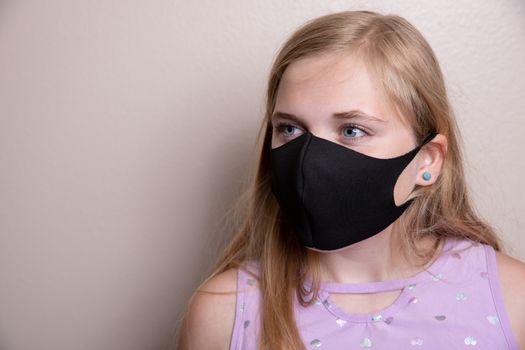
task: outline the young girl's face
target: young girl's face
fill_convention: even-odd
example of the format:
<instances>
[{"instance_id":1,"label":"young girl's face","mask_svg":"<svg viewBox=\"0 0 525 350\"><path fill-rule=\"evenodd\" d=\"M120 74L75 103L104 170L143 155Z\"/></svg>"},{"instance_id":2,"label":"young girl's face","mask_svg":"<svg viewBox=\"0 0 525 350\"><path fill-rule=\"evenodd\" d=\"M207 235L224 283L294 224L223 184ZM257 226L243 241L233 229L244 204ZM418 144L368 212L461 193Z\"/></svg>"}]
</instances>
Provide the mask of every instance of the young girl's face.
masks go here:
<instances>
[{"instance_id":1,"label":"young girl's face","mask_svg":"<svg viewBox=\"0 0 525 350\"><path fill-rule=\"evenodd\" d=\"M331 54L323 56L305 58L294 62L285 70L279 85L276 102L271 121L273 126L272 141L272 148L277 147L309 131L316 136L329 140L364 154L378 158L392 158L403 154L413 149L417 144L411 128L405 117L399 114L382 93L380 87L373 80L362 63L357 59L347 54ZM425 162L430 163L431 159L425 159L424 152L419 152L418 156L408 165L400 176L394 190L394 197L397 205L404 202L416 183L421 184L418 175Z\"/></svg>"}]
</instances>

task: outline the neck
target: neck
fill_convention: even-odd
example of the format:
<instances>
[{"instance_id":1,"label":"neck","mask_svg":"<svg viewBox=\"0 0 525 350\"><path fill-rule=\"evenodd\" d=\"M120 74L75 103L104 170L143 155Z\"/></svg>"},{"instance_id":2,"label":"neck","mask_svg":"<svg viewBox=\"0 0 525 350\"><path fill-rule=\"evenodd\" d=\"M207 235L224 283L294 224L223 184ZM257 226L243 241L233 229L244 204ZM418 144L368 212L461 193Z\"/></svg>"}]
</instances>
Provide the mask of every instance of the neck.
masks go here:
<instances>
[{"instance_id":1,"label":"neck","mask_svg":"<svg viewBox=\"0 0 525 350\"><path fill-rule=\"evenodd\" d=\"M308 254L314 254L318 255L319 268L320 277L322 282L351 283L365 283L404 278L410 277L421 270L413 261L409 261L405 258L398 240L398 235L394 233L394 225L390 225L389 227L377 234L367 239L354 244L348 247L336 251L324 252L315 252L310 250ZM418 243L421 248L426 250L431 249L435 241L434 239L426 239Z\"/></svg>"}]
</instances>

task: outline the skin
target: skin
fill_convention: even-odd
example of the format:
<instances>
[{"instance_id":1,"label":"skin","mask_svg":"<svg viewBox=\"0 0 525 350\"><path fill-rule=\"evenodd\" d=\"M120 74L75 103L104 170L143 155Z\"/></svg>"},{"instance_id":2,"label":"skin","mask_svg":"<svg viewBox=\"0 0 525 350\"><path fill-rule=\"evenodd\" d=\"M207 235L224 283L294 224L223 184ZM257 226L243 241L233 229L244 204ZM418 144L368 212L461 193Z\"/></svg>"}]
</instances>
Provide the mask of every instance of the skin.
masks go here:
<instances>
[{"instance_id":1,"label":"skin","mask_svg":"<svg viewBox=\"0 0 525 350\"><path fill-rule=\"evenodd\" d=\"M365 154L379 158L390 158L404 154L416 146L416 141L407 120L389 103L362 63L355 57L330 54L324 56L307 58L296 61L287 68L280 82L273 119L272 149L277 147L308 131L318 136ZM320 253L321 280L345 283L363 283L409 277L422 270L403 258L397 246L396 238L398 234L391 225L375 236L340 250ZM235 294L217 295L198 292L190 305L178 349L228 349L234 320ZM438 135L423 147L399 177L394 190L395 203L399 205L408 199L415 186L431 186L439 176L447 149L447 141L445 135ZM525 299L522 294L525 289L525 263L497 251L497 263L504 302L510 321L512 329L521 349L525 349ZM359 313L371 312L384 308L393 302L400 291L392 291L384 293L345 295L332 295L332 300L348 312ZM236 271L230 269L206 283L203 289L216 292L231 292L236 290ZM374 120L364 117L354 117L344 120L332 116L345 111L358 110L379 120ZM426 170L433 175L429 181L422 180L422 175ZM434 242L422 241L420 245L423 249Z\"/></svg>"}]
</instances>

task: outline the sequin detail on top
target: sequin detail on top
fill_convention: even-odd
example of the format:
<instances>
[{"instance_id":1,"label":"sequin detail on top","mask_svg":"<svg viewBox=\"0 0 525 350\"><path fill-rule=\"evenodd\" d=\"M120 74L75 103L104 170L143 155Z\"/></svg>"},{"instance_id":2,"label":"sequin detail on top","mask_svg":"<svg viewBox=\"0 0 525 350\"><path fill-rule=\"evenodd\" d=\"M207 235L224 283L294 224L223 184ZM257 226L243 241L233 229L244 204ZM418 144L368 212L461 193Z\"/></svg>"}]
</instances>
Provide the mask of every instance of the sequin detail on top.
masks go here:
<instances>
[{"instance_id":1,"label":"sequin detail on top","mask_svg":"<svg viewBox=\"0 0 525 350\"><path fill-rule=\"evenodd\" d=\"M518 350L516 339L511 330L500 287L494 248L467 240L448 238L439 257L424 271L406 279L357 284L322 283L318 299L308 306L302 306L294 296L293 303L295 320L306 349L331 349L356 348L397 349L418 348L432 350L477 348L481 349ZM258 265L254 262L248 262L245 269L239 269L236 314L230 350L256 350L260 327L260 301L259 282L256 277ZM398 290L400 295L388 306L370 313L353 313L341 307L330 298L332 294L374 293ZM306 288L312 285L305 281Z\"/></svg>"}]
</instances>

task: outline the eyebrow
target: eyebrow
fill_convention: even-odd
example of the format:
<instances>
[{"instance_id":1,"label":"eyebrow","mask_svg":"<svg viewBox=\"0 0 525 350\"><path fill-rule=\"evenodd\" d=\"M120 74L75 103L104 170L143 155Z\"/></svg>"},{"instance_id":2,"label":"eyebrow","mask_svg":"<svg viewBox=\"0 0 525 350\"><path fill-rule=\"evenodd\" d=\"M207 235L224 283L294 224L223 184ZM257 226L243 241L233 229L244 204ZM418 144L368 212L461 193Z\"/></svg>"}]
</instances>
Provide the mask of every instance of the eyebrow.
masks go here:
<instances>
[{"instance_id":1,"label":"eyebrow","mask_svg":"<svg viewBox=\"0 0 525 350\"><path fill-rule=\"evenodd\" d=\"M334 113L331 118L344 120L349 119L363 119L376 122L382 123L386 123L386 121L382 119L375 116L370 115L360 110L353 110L342 112ZM275 119L287 119L298 123L299 124L303 124L301 119L295 115L283 112L277 111L271 116L271 120L273 123Z\"/></svg>"}]
</instances>

